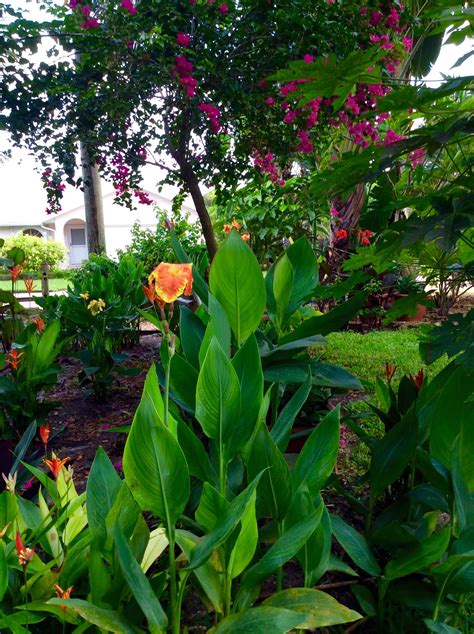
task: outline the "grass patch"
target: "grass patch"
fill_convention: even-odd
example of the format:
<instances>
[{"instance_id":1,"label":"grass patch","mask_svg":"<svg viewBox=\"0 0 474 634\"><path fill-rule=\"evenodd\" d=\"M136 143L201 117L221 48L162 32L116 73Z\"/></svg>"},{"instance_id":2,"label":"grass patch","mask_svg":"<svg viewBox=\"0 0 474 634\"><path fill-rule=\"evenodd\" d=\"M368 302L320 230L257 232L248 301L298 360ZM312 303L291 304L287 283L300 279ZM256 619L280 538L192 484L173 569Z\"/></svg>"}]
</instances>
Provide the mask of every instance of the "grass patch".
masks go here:
<instances>
[{"instance_id":1,"label":"grass patch","mask_svg":"<svg viewBox=\"0 0 474 634\"><path fill-rule=\"evenodd\" d=\"M69 282L69 279L53 278L49 280L49 291L57 291L66 290ZM11 289L11 283L8 279L0 282L0 289L10 291ZM16 285L16 293L22 293L26 292L23 281L19 280ZM34 279L35 285L34 291L37 292L41 291L41 280L37 279L35 281Z\"/></svg>"},{"instance_id":2,"label":"grass patch","mask_svg":"<svg viewBox=\"0 0 474 634\"><path fill-rule=\"evenodd\" d=\"M384 426L369 408L366 401L374 397L373 385L378 375L385 383L385 362L396 363L397 371L392 381L392 386L396 393L400 378L405 374L416 374L422 366L425 374L431 379L449 363L446 357L440 359L428 367L423 364L418 350L420 328L406 328L397 330L383 330L362 334L349 331L333 333L327 336L328 344L323 351L321 361L343 367L359 378L366 388L366 392L357 394L354 400L348 403L345 407L348 412L356 414L369 413L371 415L358 420L359 424L369 435L380 436L384 434ZM341 451L340 466L346 480L352 483L368 469L370 455L368 449L349 432L347 448Z\"/></svg>"}]
</instances>

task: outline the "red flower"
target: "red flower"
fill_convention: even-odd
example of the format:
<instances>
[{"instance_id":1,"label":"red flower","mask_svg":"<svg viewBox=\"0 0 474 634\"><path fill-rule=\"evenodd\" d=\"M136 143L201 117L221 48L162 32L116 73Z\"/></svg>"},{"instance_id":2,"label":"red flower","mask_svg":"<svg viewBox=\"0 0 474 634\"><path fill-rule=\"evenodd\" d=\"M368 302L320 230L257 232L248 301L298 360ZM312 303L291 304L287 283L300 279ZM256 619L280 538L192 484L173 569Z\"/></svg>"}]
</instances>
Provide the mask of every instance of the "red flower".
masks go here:
<instances>
[{"instance_id":1,"label":"red flower","mask_svg":"<svg viewBox=\"0 0 474 634\"><path fill-rule=\"evenodd\" d=\"M41 440L45 447L45 449L48 443L51 430L49 423L46 426L40 425L39 429L39 433Z\"/></svg>"},{"instance_id":2,"label":"red flower","mask_svg":"<svg viewBox=\"0 0 474 634\"><path fill-rule=\"evenodd\" d=\"M23 280L25 287L26 291L31 295L33 292L35 288L35 284L33 279L31 278L27 278Z\"/></svg>"},{"instance_id":3,"label":"red flower","mask_svg":"<svg viewBox=\"0 0 474 634\"><path fill-rule=\"evenodd\" d=\"M220 6L219 4L218 10L221 15L226 15L228 12L228 8L227 4L221 4Z\"/></svg>"},{"instance_id":4,"label":"red flower","mask_svg":"<svg viewBox=\"0 0 474 634\"><path fill-rule=\"evenodd\" d=\"M26 567L33 557L34 553L35 552L33 548L28 548L23 544L20 533L18 531L16 534L16 548L18 556L19 563L23 568L27 568Z\"/></svg>"},{"instance_id":5,"label":"red flower","mask_svg":"<svg viewBox=\"0 0 474 634\"><path fill-rule=\"evenodd\" d=\"M241 236L243 241L249 241L250 239L250 233L248 232L244 232Z\"/></svg>"},{"instance_id":6,"label":"red flower","mask_svg":"<svg viewBox=\"0 0 474 634\"><path fill-rule=\"evenodd\" d=\"M339 229L335 234L336 238L340 241L347 240L348 236L348 234L347 230L343 229Z\"/></svg>"},{"instance_id":7,"label":"red flower","mask_svg":"<svg viewBox=\"0 0 474 634\"><path fill-rule=\"evenodd\" d=\"M223 231L227 234L230 233L231 229L231 225L226 223L223 227Z\"/></svg>"},{"instance_id":8,"label":"red flower","mask_svg":"<svg viewBox=\"0 0 474 634\"><path fill-rule=\"evenodd\" d=\"M49 467L56 480L64 466L70 459L69 456L63 459L59 459L53 452L51 461L46 459L43 461L45 465Z\"/></svg>"},{"instance_id":9,"label":"red flower","mask_svg":"<svg viewBox=\"0 0 474 634\"><path fill-rule=\"evenodd\" d=\"M21 273L22 269L22 266L20 265L14 265L14 266L10 268L10 274L12 281L16 281Z\"/></svg>"},{"instance_id":10,"label":"red flower","mask_svg":"<svg viewBox=\"0 0 474 634\"><path fill-rule=\"evenodd\" d=\"M395 373L397 368L395 364L393 363L385 363L385 372L388 382L390 382L393 377Z\"/></svg>"},{"instance_id":11,"label":"red flower","mask_svg":"<svg viewBox=\"0 0 474 634\"><path fill-rule=\"evenodd\" d=\"M148 285L150 286L142 286L143 291L145 295L152 304L154 304L153 303L155 299L155 289L153 285Z\"/></svg>"},{"instance_id":12,"label":"red flower","mask_svg":"<svg viewBox=\"0 0 474 634\"><path fill-rule=\"evenodd\" d=\"M414 376L411 374L408 375L409 380L413 383L418 391L420 391L422 387L424 379L424 375L423 368L421 368L417 374L418 375Z\"/></svg>"},{"instance_id":13,"label":"red flower","mask_svg":"<svg viewBox=\"0 0 474 634\"><path fill-rule=\"evenodd\" d=\"M40 316L35 316L32 321L36 324L37 332L40 333L45 329L45 324L43 320Z\"/></svg>"},{"instance_id":14,"label":"red flower","mask_svg":"<svg viewBox=\"0 0 474 634\"><path fill-rule=\"evenodd\" d=\"M7 358L7 362L11 367L13 370L17 370L21 360L24 354L24 352L20 352L16 349L13 349L8 353Z\"/></svg>"}]
</instances>

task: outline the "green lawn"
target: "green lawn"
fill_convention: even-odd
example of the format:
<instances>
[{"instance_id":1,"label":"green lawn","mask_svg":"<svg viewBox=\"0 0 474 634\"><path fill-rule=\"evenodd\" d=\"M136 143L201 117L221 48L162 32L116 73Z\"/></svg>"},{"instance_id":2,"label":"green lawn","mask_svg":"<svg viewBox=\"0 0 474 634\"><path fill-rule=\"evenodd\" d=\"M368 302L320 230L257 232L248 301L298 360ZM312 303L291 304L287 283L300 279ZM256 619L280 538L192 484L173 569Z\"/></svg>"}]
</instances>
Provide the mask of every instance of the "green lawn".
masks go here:
<instances>
[{"instance_id":1,"label":"green lawn","mask_svg":"<svg viewBox=\"0 0 474 634\"><path fill-rule=\"evenodd\" d=\"M385 377L385 362L397 363L397 373L393 379L396 384L399 377L406 373L416 374L423 365L418 350L418 338L420 334L420 328L406 328L397 330L374 331L366 334L355 333L350 331L333 333L327 337L328 343L323 355L323 361L342 366L354 374L362 381L374 382L377 376ZM440 359L428 368L424 368L428 376L432 376L440 371L446 364L445 359Z\"/></svg>"},{"instance_id":2,"label":"green lawn","mask_svg":"<svg viewBox=\"0 0 474 634\"><path fill-rule=\"evenodd\" d=\"M432 378L448 363L446 358L440 359L428 367L424 366L418 353L418 339L421 329L417 327L390 331L376 331L365 334L361 334L348 331L329 334L327 338L328 343L322 355L322 361L343 367L359 378L366 388L366 392L354 395L354 400L345 405L346 409L355 414L371 414L358 420L362 427L371 435L383 435L383 424L371 411L366 401L374 397L374 390L372 386L378 375L385 381L385 362L397 363L397 371L392 381L392 385L396 391L400 378L406 373L416 374L422 366L425 374ZM357 478L365 472L369 463L369 452L365 445L354 438L347 449L341 452L339 466L347 485L356 487L354 492L358 492Z\"/></svg>"},{"instance_id":3,"label":"green lawn","mask_svg":"<svg viewBox=\"0 0 474 634\"><path fill-rule=\"evenodd\" d=\"M54 278L49 280L49 291L55 291L66 290L68 283L67 279ZM0 290L11 290L11 282L7 280L8 281L0 281ZM25 288L23 282L19 280L16 285L16 291L21 293L25 292ZM41 291L41 280L36 279L35 282L35 291Z\"/></svg>"}]
</instances>

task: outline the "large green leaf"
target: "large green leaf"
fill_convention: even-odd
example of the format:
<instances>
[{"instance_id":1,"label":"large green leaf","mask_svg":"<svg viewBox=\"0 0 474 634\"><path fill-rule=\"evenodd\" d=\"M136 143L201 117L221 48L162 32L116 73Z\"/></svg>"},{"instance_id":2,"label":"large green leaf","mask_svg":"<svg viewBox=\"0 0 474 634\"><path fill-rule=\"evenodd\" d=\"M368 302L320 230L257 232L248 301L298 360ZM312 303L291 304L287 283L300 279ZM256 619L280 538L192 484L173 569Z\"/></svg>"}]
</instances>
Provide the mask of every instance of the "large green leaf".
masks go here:
<instances>
[{"instance_id":1,"label":"large green leaf","mask_svg":"<svg viewBox=\"0 0 474 634\"><path fill-rule=\"evenodd\" d=\"M461 533L474 525L474 494L470 492L466 482L463 476L460 459L461 459L460 444L460 436L457 437L453 445L452 452L452 466L451 470L452 486L454 494L456 519ZM472 462L472 455L470 459Z\"/></svg>"},{"instance_id":2,"label":"large green leaf","mask_svg":"<svg viewBox=\"0 0 474 634\"><path fill-rule=\"evenodd\" d=\"M205 331L205 325L199 317L187 307L181 305L180 310L180 339L183 350L187 360L195 369L199 370L199 351Z\"/></svg>"},{"instance_id":3,"label":"large green leaf","mask_svg":"<svg viewBox=\"0 0 474 634\"><path fill-rule=\"evenodd\" d=\"M266 297L263 277L258 262L248 246L236 231L232 231L214 258L210 273L210 285L211 291L223 307L226 312L239 347L244 340L256 330L262 318L265 307Z\"/></svg>"},{"instance_id":4,"label":"large green leaf","mask_svg":"<svg viewBox=\"0 0 474 634\"><path fill-rule=\"evenodd\" d=\"M275 322L278 334L282 331L285 322L289 311L290 297L295 275L295 271L286 253L284 253L277 261L274 266L273 277L273 299L275 306L275 314L270 316ZM267 297L269 294L268 285L272 278L267 273L266 285L267 283Z\"/></svg>"},{"instance_id":5,"label":"large green leaf","mask_svg":"<svg viewBox=\"0 0 474 634\"><path fill-rule=\"evenodd\" d=\"M215 634L284 634L292 630L304 620L305 616L296 612L279 608L275 608L264 606L246 610L226 617L217 627L214 631Z\"/></svg>"},{"instance_id":6,"label":"large green leaf","mask_svg":"<svg viewBox=\"0 0 474 634\"><path fill-rule=\"evenodd\" d=\"M118 634L136 634L143 631L131 625L118 612L98 607L91 603L80 599L68 599L52 598L47 603L51 605L65 606L81 616L86 621L106 631Z\"/></svg>"},{"instance_id":7,"label":"large green leaf","mask_svg":"<svg viewBox=\"0 0 474 634\"><path fill-rule=\"evenodd\" d=\"M215 337L228 357L230 357L231 347L231 327L225 311L215 297L209 292L209 303L208 308L210 319L206 328L205 334L200 347L199 354L199 364L202 366L208 350L210 342Z\"/></svg>"},{"instance_id":8,"label":"large green leaf","mask_svg":"<svg viewBox=\"0 0 474 634\"><path fill-rule=\"evenodd\" d=\"M178 443L168 429L166 429L153 411L142 399L134 418L124 451L123 466L126 481L134 497L142 510L151 511L167 523L168 529L178 518L184 509L189 498L190 488L188 467L183 453ZM158 383L153 365L148 374L147 380Z\"/></svg>"},{"instance_id":9,"label":"large green leaf","mask_svg":"<svg viewBox=\"0 0 474 634\"><path fill-rule=\"evenodd\" d=\"M122 532L119 525L117 525L114 532L114 536L117 556L124 576L129 587L134 597L147 619L149 631L153 634L159 634L164 631L167 625L168 621L167 617L148 580L140 565L133 554L127 539Z\"/></svg>"},{"instance_id":10,"label":"large green leaf","mask_svg":"<svg viewBox=\"0 0 474 634\"><path fill-rule=\"evenodd\" d=\"M86 503L88 522L90 529L94 536L98 536L102 543L106 540L107 533L105 522L107 515L112 507L118 492L121 486L121 480L107 455L102 447L99 447L96 453L87 482L87 488Z\"/></svg>"},{"instance_id":11,"label":"large green leaf","mask_svg":"<svg viewBox=\"0 0 474 634\"><path fill-rule=\"evenodd\" d=\"M314 589L306 588L290 588L274 594L264 601L262 605L272 607L285 608L305 615L305 620L297 626L300 629L313 629L346 623L355 621L363 617L359 613L344 606L329 594Z\"/></svg>"},{"instance_id":12,"label":"large green leaf","mask_svg":"<svg viewBox=\"0 0 474 634\"><path fill-rule=\"evenodd\" d=\"M451 528L445 528L427 538L420 544L407 548L405 553L398 559L390 560L386 566L385 573L386 580L392 580L409 575L416 572L422 571L425 567L438 561L446 551L448 547L451 535Z\"/></svg>"},{"instance_id":13,"label":"large green leaf","mask_svg":"<svg viewBox=\"0 0 474 634\"><path fill-rule=\"evenodd\" d=\"M313 385L324 387L329 387L337 389L352 390L364 390L363 386L357 378L342 367L332 365L313 361L311 365L312 381Z\"/></svg>"},{"instance_id":14,"label":"large green leaf","mask_svg":"<svg viewBox=\"0 0 474 634\"><path fill-rule=\"evenodd\" d=\"M337 540L356 565L369 574L375 576L379 576L381 572L380 567L373 554L364 536L338 516L330 515L331 523L333 532Z\"/></svg>"},{"instance_id":15,"label":"large green leaf","mask_svg":"<svg viewBox=\"0 0 474 634\"><path fill-rule=\"evenodd\" d=\"M341 304L326 314L312 317L306 320L289 334L285 336L281 339L280 343L286 343L314 335L319 334L324 336L345 326L350 319L363 307L366 299L366 292L359 292L347 301Z\"/></svg>"},{"instance_id":16,"label":"large green leaf","mask_svg":"<svg viewBox=\"0 0 474 634\"><path fill-rule=\"evenodd\" d=\"M370 471L370 481L372 490L375 496L381 492L398 478L413 457L417 446L417 421L413 407L397 425L390 430L382 439L377 442L372 452Z\"/></svg>"},{"instance_id":17,"label":"large green leaf","mask_svg":"<svg viewBox=\"0 0 474 634\"><path fill-rule=\"evenodd\" d=\"M240 390L239 381L235 370L217 340L213 337L200 372L197 384L196 401L196 416L205 434L216 442L220 455L224 456L224 460L228 462L249 437L240 436L234 434L240 415Z\"/></svg>"},{"instance_id":18,"label":"large green leaf","mask_svg":"<svg viewBox=\"0 0 474 634\"><path fill-rule=\"evenodd\" d=\"M339 421L340 411L338 405L323 419L309 437L299 455L292 474L295 491L305 481L311 494L315 496L326 482L333 470L336 462L339 445Z\"/></svg>"},{"instance_id":19,"label":"large green leaf","mask_svg":"<svg viewBox=\"0 0 474 634\"><path fill-rule=\"evenodd\" d=\"M462 425L467 425L472 428L472 404L467 401L468 397L472 394L472 377L463 366L458 366L453 371L439 391L433 402L426 405L426 414L429 418L431 426L430 441L430 451L434 457L441 461L446 466L450 468L453 443L460 432Z\"/></svg>"},{"instance_id":20,"label":"large green leaf","mask_svg":"<svg viewBox=\"0 0 474 634\"><path fill-rule=\"evenodd\" d=\"M0 600L2 600L8 586L8 568L4 545L0 543Z\"/></svg>"},{"instance_id":21,"label":"large green leaf","mask_svg":"<svg viewBox=\"0 0 474 634\"><path fill-rule=\"evenodd\" d=\"M230 554L227 569L230 578L235 578L243 572L252 560L256 550L258 542L258 529L256 515L256 493L255 491L242 517L240 531Z\"/></svg>"},{"instance_id":22,"label":"large green leaf","mask_svg":"<svg viewBox=\"0 0 474 634\"><path fill-rule=\"evenodd\" d=\"M291 501L292 491L291 477L288 465L283 455L271 438L264 420L260 420L256 432L251 440L251 447L248 459L247 469L250 478L255 477L259 472L263 471L257 491L261 500L263 513L270 515L274 519L281 520L285 515Z\"/></svg>"},{"instance_id":23,"label":"large green leaf","mask_svg":"<svg viewBox=\"0 0 474 634\"><path fill-rule=\"evenodd\" d=\"M240 386L241 400L242 404L238 426L235 433L242 435L247 439L253 433L262 402L263 396L263 386L264 382L258 346L255 336L251 335L237 352L232 360L232 364L237 374Z\"/></svg>"},{"instance_id":24,"label":"large green leaf","mask_svg":"<svg viewBox=\"0 0 474 634\"><path fill-rule=\"evenodd\" d=\"M199 544L191 553L188 569L193 570L199 567L207 561L212 554L214 550L224 543L241 520L246 509L251 500L258 483L260 476L257 476L229 505L221 514L215 528L203 538Z\"/></svg>"},{"instance_id":25,"label":"large green leaf","mask_svg":"<svg viewBox=\"0 0 474 634\"><path fill-rule=\"evenodd\" d=\"M49 369L59 351L59 349L56 344L59 336L61 325L60 321L58 320L50 323L48 327L44 330L39 339L34 362L35 367L34 372L38 374Z\"/></svg>"},{"instance_id":26,"label":"large green leaf","mask_svg":"<svg viewBox=\"0 0 474 634\"><path fill-rule=\"evenodd\" d=\"M242 579L242 586L244 590L256 586L273 573L281 566L295 556L303 546L314 531L321 517L321 510L316 510L300 521L291 526L269 549L258 562L245 573Z\"/></svg>"},{"instance_id":27,"label":"large green leaf","mask_svg":"<svg viewBox=\"0 0 474 634\"><path fill-rule=\"evenodd\" d=\"M217 613L222 614L224 609L224 595L221 580L221 573L217 571L211 559L192 571L196 577L200 587L211 602L214 609ZM178 545L182 550L189 562L192 551L200 541L198 537L188 531L180 530L176 530L176 541Z\"/></svg>"},{"instance_id":28,"label":"large green leaf","mask_svg":"<svg viewBox=\"0 0 474 634\"><path fill-rule=\"evenodd\" d=\"M302 384L288 402L280 413L275 424L272 428L270 433L272 438L276 445L281 451L285 451L287 447L292 427L297 416L307 399L310 393L312 384L311 375L308 367L307 379Z\"/></svg>"}]
</instances>

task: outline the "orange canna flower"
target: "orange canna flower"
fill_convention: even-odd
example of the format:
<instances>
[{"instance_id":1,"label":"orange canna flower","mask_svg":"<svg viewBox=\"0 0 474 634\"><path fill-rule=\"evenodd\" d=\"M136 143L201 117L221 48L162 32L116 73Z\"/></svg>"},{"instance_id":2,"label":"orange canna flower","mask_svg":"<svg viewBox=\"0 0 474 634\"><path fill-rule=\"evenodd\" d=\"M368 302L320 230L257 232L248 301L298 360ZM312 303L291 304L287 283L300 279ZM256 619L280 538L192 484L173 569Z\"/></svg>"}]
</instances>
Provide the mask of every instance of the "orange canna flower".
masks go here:
<instances>
[{"instance_id":1,"label":"orange canna flower","mask_svg":"<svg viewBox=\"0 0 474 634\"><path fill-rule=\"evenodd\" d=\"M242 225L239 222L234 219L232 222L232 227L237 230L241 230L240 229Z\"/></svg>"},{"instance_id":2,"label":"orange canna flower","mask_svg":"<svg viewBox=\"0 0 474 634\"><path fill-rule=\"evenodd\" d=\"M26 291L31 295L35 289L35 283L33 279L31 278L27 278L23 280L25 287Z\"/></svg>"},{"instance_id":3,"label":"orange canna flower","mask_svg":"<svg viewBox=\"0 0 474 634\"><path fill-rule=\"evenodd\" d=\"M64 590L57 584L55 584L54 587L57 597L63 599L69 599L73 590L73 586L71 586L65 590ZM67 607L62 605L61 607L60 605L61 610L66 611Z\"/></svg>"},{"instance_id":4,"label":"orange canna flower","mask_svg":"<svg viewBox=\"0 0 474 634\"><path fill-rule=\"evenodd\" d=\"M36 324L36 328L38 333L41 333L45 328L45 324L43 320L40 316L35 316L32 321Z\"/></svg>"},{"instance_id":5,"label":"orange canna flower","mask_svg":"<svg viewBox=\"0 0 474 634\"><path fill-rule=\"evenodd\" d=\"M231 229L231 225L226 223L223 227L223 231L227 234L230 233Z\"/></svg>"},{"instance_id":6,"label":"orange canna flower","mask_svg":"<svg viewBox=\"0 0 474 634\"><path fill-rule=\"evenodd\" d=\"M41 440L45 446L46 447L48 443L51 430L49 423L46 426L40 425L39 429L39 433Z\"/></svg>"},{"instance_id":7,"label":"orange canna flower","mask_svg":"<svg viewBox=\"0 0 474 634\"><path fill-rule=\"evenodd\" d=\"M174 302L182 295L190 295L192 292L192 263L186 263L176 264L161 262L148 277L149 287L154 286L155 294L155 299L169 304Z\"/></svg>"},{"instance_id":8,"label":"orange canna flower","mask_svg":"<svg viewBox=\"0 0 474 634\"><path fill-rule=\"evenodd\" d=\"M18 556L19 563L23 568L27 568L26 567L33 557L35 550L32 548L25 547L22 541L21 536L18 531L16 534L16 548Z\"/></svg>"},{"instance_id":9,"label":"orange canna flower","mask_svg":"<svg viewBox=\"0 0 474 634\"><path fill-rule=\"evenodd\" d=\"M22 266L20 265L14 265L14 266L10 268L10 274L12 281L16 281L20 275L22 270Z\"/></svg>"},{"instance_id":10,"label":"orange canna flower","mask_svg":"<svg viewBox=\"0 0 474 634\"><path fill-rule=\"evenodd\" d=\"M8 353L7 358L7 362L11 367L13 370L17 370L21 360L24 354L24 352L20 352L16 349L13 349Z\"/></svg>"},{"instance_id":11,"label":"orange canna flower","mask_svg":"<svg viewBox=\"0 0 474 634\"><path fill-rule=\"evenodd\" d=\"M248 232L244 232L241 236L244 241L249 241L250 237L250 233Z\"/></svg>"},{"instance_id":12,"label":"orange canna flower","mask_svg":"<svg viewBox=\"0 0 474 634\"><path fill-rule=\"evenodd\" d=\"M70 459L69 456L63 459L59 459L53 452L51 460L47 459L43 461L45 465L49 467L56 480L64 466Z\"/></svg>"}]
</instances>

